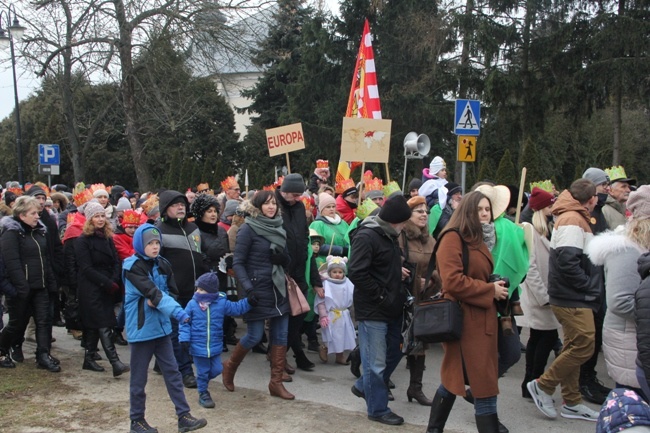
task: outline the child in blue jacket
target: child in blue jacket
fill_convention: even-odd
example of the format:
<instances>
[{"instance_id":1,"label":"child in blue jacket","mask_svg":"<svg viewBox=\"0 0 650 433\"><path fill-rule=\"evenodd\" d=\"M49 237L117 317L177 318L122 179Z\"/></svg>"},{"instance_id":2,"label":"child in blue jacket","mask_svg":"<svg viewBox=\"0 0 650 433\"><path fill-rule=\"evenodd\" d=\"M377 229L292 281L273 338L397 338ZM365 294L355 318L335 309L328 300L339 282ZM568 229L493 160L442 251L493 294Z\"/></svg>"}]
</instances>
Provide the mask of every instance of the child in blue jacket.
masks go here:
<instances>
[{"instance_id":1,"label":"child in blue jacket","mask_svg":"<svg viewBox=\"0 0 650 433\"><path fill-rule=\"evenodd\" d=\"M131 351L130 404L131 433L156 433L158 430L150 426L145 419L146 388L148 369L151 359L155 355L168 391L170 398L175 406L179 432L188 432L207 426L207 420L194 418L190 413L190 408L185 397L182 380L174 354L170 335L172 331L170 316L182 323L188 321L189 317L173 296L178 293L170 263L159 255L162 242L159 230L151 224L144 224L137 229L133 237L133 245L135 254L125 259L123 265L123 279L125 287L125 300L126 330Z\"/></svg>"},{"instance_id":2,"label":"child in blue jacket","mask_svg":"<svg viewBox=\"0 0 650 433\"><path fill-rule=\"evenodd\" d=\"M195 282L196 292L185 308L185 312L189 315L190 321L180 324L179 333L179 340L182 347L192 356L197 372L197 385L199 396L199 404L206 408L214 408L215 404L208 390L209 381L219 375L223 369L221 358L223 346L223 328L224 316L242 316L258 303L251 291L248 298L236 302L228 301L225 293L219 291L219 282L217 274L213 272L209 272L200 276Z\"/></svg>"}]
</instances>

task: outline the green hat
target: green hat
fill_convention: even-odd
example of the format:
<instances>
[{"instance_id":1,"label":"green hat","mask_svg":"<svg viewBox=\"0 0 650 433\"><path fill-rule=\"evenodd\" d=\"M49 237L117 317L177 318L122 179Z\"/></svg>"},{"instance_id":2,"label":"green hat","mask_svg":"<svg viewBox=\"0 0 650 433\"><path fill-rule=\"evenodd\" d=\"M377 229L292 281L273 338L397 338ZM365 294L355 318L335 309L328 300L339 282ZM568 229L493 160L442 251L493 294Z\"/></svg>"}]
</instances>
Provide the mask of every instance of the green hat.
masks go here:
<instances>
[{"instance_id":1,"label":"green hat","mask_svg":"<svg viewBox=\"0 0 650 433\"><path fill-rule=\"evenodd\" d=\"M356 215L361 221L367 217L375 210L380 207L371 199L367 197L356 210Z\"/></svg>"}]
</instances>

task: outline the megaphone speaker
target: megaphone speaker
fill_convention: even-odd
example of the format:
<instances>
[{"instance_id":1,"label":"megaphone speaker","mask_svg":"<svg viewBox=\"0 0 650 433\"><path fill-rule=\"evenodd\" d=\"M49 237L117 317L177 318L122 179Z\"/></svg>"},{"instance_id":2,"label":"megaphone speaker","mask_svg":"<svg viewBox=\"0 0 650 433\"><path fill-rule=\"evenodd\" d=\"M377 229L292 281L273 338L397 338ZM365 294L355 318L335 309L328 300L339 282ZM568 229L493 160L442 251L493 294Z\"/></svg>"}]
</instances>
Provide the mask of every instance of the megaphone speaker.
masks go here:
<instances>
[{"instance_id":1,"label":"megaphone speaker","mask_svg":"<svg viewBox=\"0 0 650 433\"><path fill-rule=\"evenodd\" d=\"M422 156L426 156L430 152L431 143L429 138L427 135L423 134L418 135L416 132L410 132L405 136L404 143L405 153L418 153Z\"/></svg>"}]
</instances>

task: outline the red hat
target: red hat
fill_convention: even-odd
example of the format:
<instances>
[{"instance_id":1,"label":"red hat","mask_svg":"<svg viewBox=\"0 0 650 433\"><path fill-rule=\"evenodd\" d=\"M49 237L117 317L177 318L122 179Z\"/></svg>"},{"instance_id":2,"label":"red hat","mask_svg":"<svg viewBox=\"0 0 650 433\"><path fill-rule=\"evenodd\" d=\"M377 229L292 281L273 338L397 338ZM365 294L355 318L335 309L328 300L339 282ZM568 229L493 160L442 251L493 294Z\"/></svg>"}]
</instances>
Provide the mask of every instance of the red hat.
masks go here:
<instances>
[{"instance_id":1,"label":"red hat","mask_svg":"<svg viewBox=\"0 0 650 433\"><path fill-rule=\"evenodd\" d=\"M547 207L552 205L555 201L555 196L552 194L538 187L534 187L528 202L528 206L534 211L542 210Z\"/></svg>"}]
</instances>

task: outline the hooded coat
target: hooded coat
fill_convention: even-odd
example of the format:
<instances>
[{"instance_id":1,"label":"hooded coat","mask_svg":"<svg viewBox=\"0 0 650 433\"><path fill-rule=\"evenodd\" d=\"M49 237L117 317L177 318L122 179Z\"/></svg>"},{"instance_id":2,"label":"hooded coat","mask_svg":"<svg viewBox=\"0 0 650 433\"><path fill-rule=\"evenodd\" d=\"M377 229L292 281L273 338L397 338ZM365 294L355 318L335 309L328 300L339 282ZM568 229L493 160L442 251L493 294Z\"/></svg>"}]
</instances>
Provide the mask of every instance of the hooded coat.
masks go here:
<instances>
[{"instance_id":1,"label":"hooded coat","mask_svg":"<svg viewBox=\"0 0 650 433\"><path fill-rule=\"evenodd\" d=\"M234 253L233 266L237 279L245 291L246 297L252 292L258 300L258 304L243 316L247 320L261 320L289 314L290 310L288 299L281 294L274 284L272 278L273 266L271 262L271 243L264 237L257 234L246 222L240 228L237 233L236 244ZM242 206L252 219L261 215L261 211L248 202L244 202ZM287 263L289 258L285 248L284 252L287 256Z\"/></svg>"},{"instance_id":2,"label":"hooded coat","mask_svg":"<svg viewBox=\"0 0 650 433\"><path fill-rule=\"evenodd\" d=\"M174 298L178 293L170 263L163 257L150 258L145 253L145 246L142 239L142 234L145 230L154 229L152 224L143 224L134 235L134 246L135 254L124 260L122 277L125 285L125 299L124 303L127 338L130 343L136 343L169 336L172 330L170 317L174 317L179 323L183 323L188 316ZM155 307L149 306L147 301L151 302Z\"/></svg>"},{"instance_id":3,"label":"hooded coat","mask_svg":"<svg viewBox=\"0 0 650 433\"><path fill-rule=\"evenodd\" d=\"M349 224L356 218L355 210L351 207L350 203L345 200L342 194L337 196L335 201L336 203L336 209L339 214L344 221Z\"/></svg>"},{"instance_id":4,"label":"hooded coat","mask_svg":"<svg viewBox=\"0 0 650 433\"><path fill-rule=\"evenodd\" d=\"M199 276L208 271L208 267L204 261L201 249L201 235L197 226L186 218L179 220L172 220L167 215L167 209L173 201L182 198L188 208L188 202L184 195L177 191L165 190L159 196L159 203L161 219L156 225L162 235L163 244L160 254L168 260L174 270L175 280L179 291L178 300L183 307L192 298L194 291L194 282Z\"/></svg>"},{"instance_id":5,"label":"hooded coat","mask_svg":"<svg viewBox=\"0 0 650 433\"><path fill-rule=\"evenodd\" d=\"M460 301L463 314L463 326L461 340L443 343L444 353L440 374L442 383L446 389L456 395L465 395L465 383L463 371L463 364L474 396L480 398L496 396L499 392L498 384L497 313L494 297L494 284L487 282L494 266L491 254L483 241L478 245L467 245L469 255L467 274L463 268L463 241L457 231L443 232L436 254L437 268L441 278L445 298Z\"/></svg>"},{"instance_id":6,"label":"hooded coat","mask_svg":"<svg viewBox=\"0 0 650 433\"><path fill-rule=\"evenodd\" d=\"M640 255L644 252L638 245L622 232L613 233L608 231L596 236L589 245L587 253L594 264L604 267L606 304L607 308L603 325L603 342L602 347L609 376L619 384L636 388L640 387L636 375L636 360L637 356L635 316L634 312L635 294L639 286L641 279L637 271L637 261Z\"/></svg>"}]
</instances>

